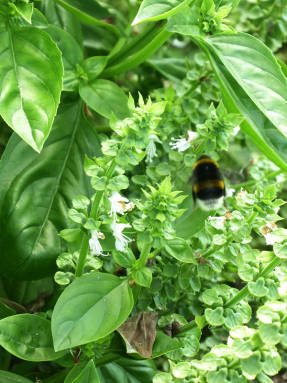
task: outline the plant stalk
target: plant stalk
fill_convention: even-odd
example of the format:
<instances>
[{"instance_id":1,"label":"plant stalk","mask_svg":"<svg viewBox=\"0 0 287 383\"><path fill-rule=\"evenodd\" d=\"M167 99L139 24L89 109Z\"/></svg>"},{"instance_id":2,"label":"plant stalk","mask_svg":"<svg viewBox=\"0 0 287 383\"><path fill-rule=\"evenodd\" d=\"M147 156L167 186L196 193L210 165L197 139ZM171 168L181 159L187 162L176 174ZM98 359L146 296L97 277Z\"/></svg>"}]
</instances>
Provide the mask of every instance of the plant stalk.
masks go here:
<instances>
[{"instance_id":1,"label":"plant stalk","mask_svg":"<svg viewBox=\"0 0 287 383\"><path fill-rule=\"evenodd\" d=\"M79 257L76 269L76 274L75 272L76 277L80 277L82 275L85 263L89 248L89 238L87 234L83 233L82 241L81 244ZM92 206L90 214L90 217L96 220L97 219L100 205L104 192L105 191L101 191L96 193ZM107 184L112 175L114 171L116 165L115 160L113 160L108 169L106 173L107 180Z\"/></svg>"}]
</instances>

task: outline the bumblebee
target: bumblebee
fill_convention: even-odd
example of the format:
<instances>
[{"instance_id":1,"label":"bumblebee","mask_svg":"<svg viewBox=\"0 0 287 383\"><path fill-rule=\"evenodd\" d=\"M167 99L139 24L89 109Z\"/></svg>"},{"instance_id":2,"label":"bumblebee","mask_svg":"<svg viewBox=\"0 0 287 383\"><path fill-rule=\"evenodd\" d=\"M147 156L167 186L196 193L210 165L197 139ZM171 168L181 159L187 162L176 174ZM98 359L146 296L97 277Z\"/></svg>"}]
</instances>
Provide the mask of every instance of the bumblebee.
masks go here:
<instances>
[{"instance_id":1,"label":"bumblebee","mask_svg":"<svg viewBox=\"0 0 287 383\"><path fill-rule=\"evenodd\" d=\"M212 210L216 210L222 206L225 194L225 186L223 178L219 169L219 166L216 161L205 155L203 155L196 161L193 167L193 171L191 179L193 183L192 190L193 197L194 201L194 205L206 211Z\"/></svg>"}]
</instances>

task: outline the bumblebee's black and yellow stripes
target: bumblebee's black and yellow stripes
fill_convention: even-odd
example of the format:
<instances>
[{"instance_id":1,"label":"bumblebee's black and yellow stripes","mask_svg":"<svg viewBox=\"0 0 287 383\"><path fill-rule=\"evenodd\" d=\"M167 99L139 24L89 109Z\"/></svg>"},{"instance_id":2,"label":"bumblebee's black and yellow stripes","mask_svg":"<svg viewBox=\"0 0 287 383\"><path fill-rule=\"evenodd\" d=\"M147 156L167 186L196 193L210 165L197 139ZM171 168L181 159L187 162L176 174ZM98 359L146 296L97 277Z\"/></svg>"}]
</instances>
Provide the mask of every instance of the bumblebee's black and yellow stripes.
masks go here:
<instances>
[{"instance_id":1,"label":"bumblebee's black and yellow stripes","mask_svg":"<svg viewBox=\"0 0 287 383\"><path fill-rule=\"evenodd\" d=\"M192 173L193 186L192 190L194 201L201 209L206 210L214 210L218 208L222 205L225 194L225 187L223 178L219 169L219 166L216 161L212 160L210 157L203 155L196 161L193 167L193 175Z\"/></svg>"}]
</instances>

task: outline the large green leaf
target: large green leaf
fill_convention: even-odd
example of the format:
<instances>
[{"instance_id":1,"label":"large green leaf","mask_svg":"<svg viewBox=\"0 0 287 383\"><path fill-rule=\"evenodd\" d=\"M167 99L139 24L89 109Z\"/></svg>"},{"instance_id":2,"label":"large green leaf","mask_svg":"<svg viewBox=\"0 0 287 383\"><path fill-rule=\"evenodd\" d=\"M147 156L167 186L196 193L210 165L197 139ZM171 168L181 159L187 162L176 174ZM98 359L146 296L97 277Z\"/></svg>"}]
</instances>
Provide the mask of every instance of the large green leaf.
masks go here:
<instances>
[{"instance_id":1,"label":"large green leaf","mask_svg":"<svg viewBox=\"0 0 287 383\"><path fill-rule=\"evenodd\" d=\"M153 377L156 371L155 365L152 360L134 360L125 358L121 358L114 362L106 364L98 368L99 372L100 378L101 383L145 383L152 382Z\"/></svg>"},{"instance_id":2,"label":"large green leaf","mask_svg":"<svg viewBox=\"0 0 287 383\"><path fill-rule=\"evenodd\" d=\"M6 371L0 370L0 383L33 383L33 381L29 379L25 378L13 373Z\"/></svg>"},{"instance_id":3,"label":"large green leaf","mask_svg":"<svg viewBox=\"0 0 287 383\"><path fill-rule=\"evenodd\" d=\"M261 41L250 35L242 33L237 34L216 35L207 39L226 68L232 76L240 85L256 106L266 117L283 135L287 137L287 81L280 67L272 53Z\"/></svg>"},{"instance_id":4,"label":"large green leaf","mask_svg":"<svg viewBox=\"0 0 287 383\"><path fill-rule=\"evenodd\" d=\"M63 71L61 56L60 52L56 45L47 33L34 27L13 27L0 19L0 87L1 91L0 98L0 114L9 126L36 151L41 151L42 147L50 132L60 99Z\"/></svg>"},{"instance_id":5,"label":"large green leaf","mask_svg":"<svg viewBox=\"0 0 287 383\"><path fill-rule=\"evenodd\" d=\"M133 295L127 281L112 275L96 272L78 278L68 287L67 287L58 300L55 306L52 318L52 331L55 350L61 350L70 348L100 339L112 332L117 328L125 321L132 309L133 305Z\"/></svg>"},{"instance_id":6,"label":"large green leaf","mask_svg":"<svg viewBox=\"0 0 287 383\"><path fill-rule=\"evenodd\" d=\"M65 354L62 352L55 352L53 346L50 321L37 315L29 314L21 314L17 315L11 316L0 320L0 345L10 353L18 357L18 358L30 361L46 361L58 359Z\"/></svg>"},{"instance_id":7,"label":"large green leaf","mask_svg":"<svg viewBox=\"0 0 287 383\"><path fill-rule=\"evenodd\" d=\"M59 109L52 132L40 155L35 152L16 135L12 136L3 155L0 166L0 273L12 277L28 279L39 279L44 276L52 274L56 268L55 259L63 250L61 240L58 233L68 225L67 211L73 197L89 193L89 187L88 180L83 170L83 163L85 154L91 157L99 153L99 143L96 135L82 115L82 107L80 102L63 105Z\"/></svg>"},{"instance_id":8,"label":"large green leaf","mask_svg":"<svg viewBox=\"0 0 287 383\"><path fill-rule=\"evenodd\" d=\"M128 99L123 90L117 85L113 82L108 80L101 79L97 79L92 81L87 82L83 81L80 84L79 92L81 97L87 104L89 106L98 113L106 118L110 118L112 112L117 118L122 119L126 118L129 114L128 104Z\"/></svg>"},{"instance_id":9,"label":"large green leaf","mask_svg":"<svg viewBox=\"0 0 287 383\"><path fill-rule=\"evenodd\" d=\"M241 126L242 130L248 135L262 152L272 161L283 170L287 170L287 98L285 94L287 90L287 82L278 64L267 47L257 39L246 34L239 33L235 34L217 35L209 38L205 41L199 38L193 37L198 44L208 55L215 71L222 90L225 105L232 112L240 112L244 115L245 119Z\"/></svg>"},{"instance_id":10,"label":"large green leaf","mask_svg":"<svg viewBox=\"0 0 287 383\"><path fill-rule=\"evenodd\" d=\"M80 46L71 34L60 28L49 24L45 30L52 38L57 45L60 50L62 54L62 58L64 67L63 90L68 91L73 91L77 89L78 83L78 70L77 66L82 62L83 58L83 54L82 50Z\"/></svg>"},{"instance_id":11,"label":"large green leaf","mask_svg":"<svg viewBox=\"0 0 287 383\"><path fill-rule=\"evenodd\" d=\"M187 4L189 0L143 0L136 16L131 25L135 25L142 22L147 21L154 21L158 20L165 19L169 16L178 12L181 8Z\"/></svg>"}]
</instances>

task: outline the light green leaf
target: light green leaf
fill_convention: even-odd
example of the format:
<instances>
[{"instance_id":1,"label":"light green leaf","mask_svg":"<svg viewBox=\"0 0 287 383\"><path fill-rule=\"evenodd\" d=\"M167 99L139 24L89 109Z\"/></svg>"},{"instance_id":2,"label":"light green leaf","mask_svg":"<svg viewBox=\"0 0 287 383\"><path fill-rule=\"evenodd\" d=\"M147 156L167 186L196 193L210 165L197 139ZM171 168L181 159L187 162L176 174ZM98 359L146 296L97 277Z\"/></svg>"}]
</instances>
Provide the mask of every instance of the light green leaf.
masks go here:
<instances>
[{"instance_id":1,"label":"light green leaf","mask_svg":"<svg viewBox=\"0 0 287 383\"><path fill-rule=\"evenodd\" d=\"M279 243L275 243L273 247L274 252L277 257L279 258L286 259L287 257L287 243L282 243L284 244Z\"/></svg>"},{"instance_id":2,"label":"light green leaf","mask_svg":"<svg viewBox=\"0 0 287 383\"><path fill-rule=\"evenodd\" d=\"M143 0L136 16L131 25L135 25L145 21L154 21L164 19L176 13L190 1L187 0Z\"/></svg>"},{"instance_id":3,"label":"light green leaf","mask_svg":"<svg viewBox=\"0 0 287 383\"><path fill-rule=\"evenodd\" d=\"M236 113L241 112L246 119L241 125L242 131L249 136L261 151L272 161L283 170L287 170L287 110L286 106L287 82L275 58L266 46L254 37L242 33L219 35L210 37L204 41L194 35L194 39L198 44L208 55L215 71L220 84L225 105L230 112Z\"/></svg>"},{"instance_id":4,"label":"light green leaf","mask_svg":"<svg viewBox=\"0 0 287 383\"><path fill-rule=\"evenodd\" d=\"M168 240L168 245L165 245L165 249L168 253L170 255L180 261L186 263L192 263L196 264L195 258L193 253L190 247L186 242L184 239L177 237L179 238L175 238Z\"/></svg>"},{"instance_id":5,"label":"light green leaf","mask_svg":"<svg viewBox=\"0 0 287 383\"><path fill-rule=\"evenodd\" d=\"M281 338L281 336L279 332L280 331L280 327L278 325L274 324L269 324L261 323L259 326L259 334L263 342L267 345L275 345L280 342Z\"/></svg>"},{"instance_id":6,"label":"light green leaf","mask_svg":"<svg viewBox=\"0 0 287 383\"><path fill-rule=\"evenodd\" d=\"M82 114L82 106L80 102L67 104L62 104L58 112L51 134L40 155L35 152L15 134L11 137L2 157L0 167L0 177L2 181L0 185L0 274L11 275L15 278L37 279L52 274L56 267L55 261L58 255L62 253L63 242L58 233L67 227L68 217L67 213L71 205L72 199L78 195L91 195L92 191L89 187L89 182L83 170L84 155L97 156L100 148L97 136L87 123Z\"/></svg>"},{"instance_id":7,"label":"light green leaf","mask_svg":"<svg viewBox=\"0 0 287 383\"><path fill-rule=\"evenodd\" d=\"M222 369L219 371L210 371L207 376L207 382L210 383L228 383L227 376L227 369Z\"/></svg>"},{"instance_id":8,"label":"light green leaf","mask_svg":"<svg viewBox=\"0 0 287 383\"><path fill-rule=\"evenodd\" d=\"M262 365L260 359L260 352L255 352L254 354L247 358L241 359L240 362L243 374L247 379L251 380L255 379L256 375L260 373L262 369Z\"/></svg>"},{"instance_id":9,"label":"light green leaf","mask_svg":"<svg viewBox=\"0 0 287 383\"><path fill-rule=\"evenodd\" d=\"M219 307L213 310L208 308L206 309L205 310L205 316L206 320L210 325L215 326L219 326L223 325L224 321L223 312L223 308L221 307Z\"/></svg>"},{"instance_id":10,"label":"light green leaf","mask_svg":"<svg viewBox=\"0 0 287 383\"><path fill-rule=\"evenodd\" d=\"M52 317L52 331L55 350L61 350L74 347L83 344L95 341L109 334L117 328L126 320L132 309L133 305L133 297L128 282L110 274L106 274L97 272L94 272L77 278L73 283L64 290L57 302L54 309ZM72 307L77 307L77 310L73 310Z\"/></svg>"},{"instance_id":11,"label":"light green leaf","mask_svg":"<svg viewBox=\"0 0 287 383\"><path fill-rule=\"evenodd\" d=\"M257 380L261 383L273 383L273 380L263 373L261 373L257 375Z\"/></svg>"},{"instance_id":12,"label":"light green leaf","mask_svg":"<svg viewBox=\"0 0 287 383\"><path fill-rule=\"evenodd\" d=\"M252 355L252 347L251 343L243 341L244 340L239 339L235 339L233 343L232 344L232 350L237 357L240 358L246 358Z\"/></svg>"},{"instance_id":13,"label":"light green leaf","mask_svg":"<svg viewBox=\"0 0 287 383\"><path fill-rule=\"evenodd\" d=\"M33 12L34 6L34 4L32 3L23 3L19 2L16 4L12 3L9 3L10 7L11 7L25 20L30 24L31 24L31 20Z\"/></svg>"},{"instance_id":14,"label":"light green leaf","mask_svg":"<svg viewBox=\"0 0 287 383\"><path fill-rule=\"evenodd\" d=\"M13 373L6 371L0 370L0 383L34 383L32 380L28 379Z\"/></svg>"},{"instance_id":15,"label":"light green leaf","mask_svg":"<svg viewBox=\"0 0 287 383\"><path fill-rule=\"evenodd\" d=\"M62 85L63 68L60 51L47 33L37 28L31 27L22 27L14 28L9 25L7 26L0 22L0 52L1 56L0 67L0 87L1 91L0 98L0 114L9 126L25 141L36 151L40 152L46 139L49 135L53 121L59 104Z\"/></svg>"},{"instance_id":16,"label":"light green leaf","mask_svg":"<svg viewBox=\"0 0 287 383\"><path fill-rule=\"evenodd\" d=\"M127 176L123 175L119 175L114 177L109 181L108 188L109 189L113 191L119 191L123 189L127 189L129 186L129 180Z\"/></svg>"},{"instance_id":17,"label":"light green leaf","mask_svg":"<svg viewBox=\"0 0 287 383\"><path fill-rule=\"evenodd\" d=\"M260 278L255 282L249 282L248 285L248 289L251 294L257 297L261 297L265 296L268 292L268 288L265 287L265 282L264 278Z\"/></svg>"},{"instance_id":18,"label":"light green leaf","mask_svg":"<svg viewBox=\"0 0 287 383\"><path fill-rule=\"evenodd\" d=\"M277 374L280 370L282 366L281 358L278 352L273 349L271 352L263 352L263 356L264 360L263 365L263 372L268 375L272 376Z\"/></svg>"},{"instance_id":19,"label":"light green leaf","mask_svg":"<svg viewBox=\"0 0 287 383\"><path fill-rule=\"evenodd\" d=\"M86 102L88 106L104 117L109 118L113 114L119 119L123 119L129 116L130 113L128 107L128 98L125 94L123 90L113 82L108 80L101 79L97 79L90 82L81 81L79 89L80 95L82 99Z\"/></svg>"},{"instance_id":20,"label":"light green leaf","mask_svg":"<svg viewBox=\"0 0 287 383\"><path fill-rule=\"evenodd\" d=\"M98 191L101 191L105 190L106 186L107 178L106 176L98 177L100 176L95 176L91 178L91 184L94 189Z\"/></svg>"},{"instance_id":21,"label":"light green leaf","mask_svg":"<svg viewBox=\"0 0 287 383\"><path fill-rule=\"evenodd\" d=\"M101 383L100 380L98 373L93 360L90 360L90 361L86 363L76 364L74 366L66 377L64 383Z\"/></svg>"},{"instance_id":22,"label":"light green leaf","mask_svg":"<svg viewBox=\"0 0 287 383\"><path fill-rule=\"evenodd\" d=\"M50 321L37 315L29 314L18 314L0 320L0 345L13 355L17 356L18 358L34 362L41 361L46 361L58 359L65 354L62 352L55 352L53 346Z\"/></svg>"},{"instance_id":23,"label":"light green leaf","mask_svg":"<svg viewBox=\"0 0 287 383\"><path fill-rule=\"evenodd\" d=\"M132 277L136 283L137 284L144 287L150 287L152 280L152 272L150 268L144 267L139 270L137 270L132 273Z\"/></svg>"}]
</instances>

